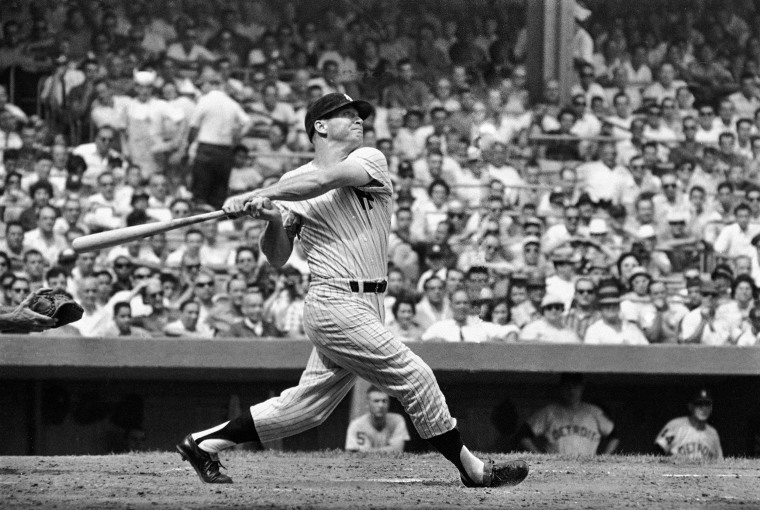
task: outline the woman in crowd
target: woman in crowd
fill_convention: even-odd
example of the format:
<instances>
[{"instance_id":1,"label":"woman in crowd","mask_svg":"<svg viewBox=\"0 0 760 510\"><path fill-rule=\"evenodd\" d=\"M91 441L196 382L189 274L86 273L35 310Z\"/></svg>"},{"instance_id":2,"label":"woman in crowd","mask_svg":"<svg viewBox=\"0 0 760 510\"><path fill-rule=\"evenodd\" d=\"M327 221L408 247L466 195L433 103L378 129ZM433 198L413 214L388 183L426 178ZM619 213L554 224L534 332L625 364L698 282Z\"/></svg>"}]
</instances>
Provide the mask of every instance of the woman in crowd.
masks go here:
<instances>
[{"instance_id":1,"label":"woman in crowd","mask_svg":"<svg viewBox=\"0 0 760 510\"><path fill-rule=\"evenodd\" d=\"M423 331L414 321L416 313L416 304L412 299L406 296L400 296L395 301L391 309L395 321L388 326L388 330L397 338L404 342L414 342L419 341Z\"/></svg>"}]
</instances>

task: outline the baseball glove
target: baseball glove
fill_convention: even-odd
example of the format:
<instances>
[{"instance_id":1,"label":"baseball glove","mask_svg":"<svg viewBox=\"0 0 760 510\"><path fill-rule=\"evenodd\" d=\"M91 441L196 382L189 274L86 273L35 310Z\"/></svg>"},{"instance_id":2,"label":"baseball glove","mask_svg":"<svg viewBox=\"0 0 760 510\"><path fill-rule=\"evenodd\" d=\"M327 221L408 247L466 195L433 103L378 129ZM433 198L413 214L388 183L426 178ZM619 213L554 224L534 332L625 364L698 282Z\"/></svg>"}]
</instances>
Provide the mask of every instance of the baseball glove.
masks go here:
<instances>
[{"instance_id":1,"label":"baseball glove","mask_svg":"<svg viewBox=\"0 0 760 510\"><path fill-rule=\"evenodd\" d=\"M82 317L84 310L78 303L76 303L70 294L62 290L34 294L29 305L30 309L40 314L57 319L56 328L77 321Z\"/></svg>"}]
</instances>

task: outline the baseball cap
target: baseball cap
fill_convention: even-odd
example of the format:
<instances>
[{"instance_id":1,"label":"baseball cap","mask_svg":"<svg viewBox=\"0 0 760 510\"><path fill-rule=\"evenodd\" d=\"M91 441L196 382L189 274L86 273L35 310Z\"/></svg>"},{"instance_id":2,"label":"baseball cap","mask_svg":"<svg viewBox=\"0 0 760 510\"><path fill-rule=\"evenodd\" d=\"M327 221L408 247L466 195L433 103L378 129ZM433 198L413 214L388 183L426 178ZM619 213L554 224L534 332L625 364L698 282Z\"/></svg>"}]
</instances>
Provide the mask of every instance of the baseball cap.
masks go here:
<instances>
[{"instance_id":1,"label":"baseball cap","mask_svg":"<svg viewBox=\"0 0 760 510\"><path fill-rule=\"evenodd\" d=\"M608 230L606 221L602 218L594 218L590 220L589 227L589 234L607 234Z\"/></svg>"},{"instance_id":2,"label":"baseball cap","mask_svg":"<svg viewBox=\"0 0 760 510\"><path fill-rule=\"evenodd\" d=\"M573 262L573 257L575 252L572 247L567 246L556 249L552 252L552 262Z\"/></svg>"},{"instance_id":3,"label":"baseball cap","mask_svg":"<svg viewBox=\"0 0 760 510\"><path fill-rule=\"evenodd\" d=\"M342 108L349 106L355 107L362 121L374 113L374 107L368 102L361 100L354 100L346 94L336 92L325 95L311 103L308 108L305 119L305 127L308 138L311 140L315 131L314 122L327 117L332 113Z\"/></svg>"},{"instance_id":4,"label":"baseball cap","mask_svg":"<svg viewBox=\"0 0 760 510\"><path fill-rule=\"evenodd\" d=\"M640 239L646 239L656 237L655 229L650 225L643 225L638 229L637 236Z\"/></svg>"},{"instance_id":5,"label":"baseball cap","mask_svg":"<svg viewBox=\"0 0 760 510\"><path fill-rule=\"evenodd\" d=\"M600 288L597 293L597 304L615 304L620 303L620 293L618 289L613 286L607 285Z\"/></svg>"},{"instance_id":6,"label":"baseball cap","mask_svg":"<svg viewBox=\"0 0 760 510\"><path fill-rule=\"evenodd\" d=\"M666 218L668 223L687 223L688 219L688 214L684 211L676 210L672 210L667 213Z\"/></svg>"},{"instance_id":7,"label":"baseball cap","mask_svg":"<svg viewBox=\"0 0 760 510\"><path fill-rule=\"evenodd\" d=\"M716 295L718 293L718 289L716 285L713 281L703 281L700 286L700 291L703 295L708 294Z\"/></svg>"},{"instance_id":8,"label":"baseball cap","mask_svg":"<svg viewBox=\"0 0 760 510\"><path fill-rule=\"evenodd\" d=\"M546 288L546 282L544 276L536 273L531 273L526 280L526 286L529 288Z\"/></svg>"},{"instance_id":9,"label":"baseball cap","mask_svg":"<svg viewBox=\"0 0 760 510\"><path fill-rule=\"evenodd\" d=\"M78 256L74 250L70 248L66 248L59 253L58 260L59 264L64 264L73 263L77 260Z\"/></svg>"},{"instance_id":10,"label":"baseball cap","mask_svg":"<svg viewBox=\"0 0 760 510\"><path fill-rule=\"evenodd\" d=\"M697 404L701 403L712 404L713 402L712 394L708 390L703 388L694 393L690 401L693 404Z\"/></svg>"},{"instance_id":11,"label":"baseball cap","mask_svg":"<svg viewBox=\"0 0 760 510\"><path fill-rule=\"evenodd\" d=\"M718 264L714 269L711 275L711 279L715 280L722 277L733 281L734 275L733 270L726 264Z\"/></svg>"},{"instance_id":12,"label":"baseball cap","mask_svg":"<svg viewBox=\"0 0 760 510\"><path fill-rule=\"evenodd\" d=\"M640 266L638 266L633 269L629 278L629 284L635 278L639 276L643 276L647 277L650 281L652 280L652 276L648 273L646 269Z\"/></svg>"},{"instance_id":13,"label":"baseball cap","mask_svg":"<svg viewBox=\"0 0 760 510\"><path fill-rule=\"evenodd\" d=\"M558 304L564 306L564 301L560 297L555 294L551 294L547 293L543 298L541 302L541 306L542 310L546 306Z\"/></svg>"}]
</instances>

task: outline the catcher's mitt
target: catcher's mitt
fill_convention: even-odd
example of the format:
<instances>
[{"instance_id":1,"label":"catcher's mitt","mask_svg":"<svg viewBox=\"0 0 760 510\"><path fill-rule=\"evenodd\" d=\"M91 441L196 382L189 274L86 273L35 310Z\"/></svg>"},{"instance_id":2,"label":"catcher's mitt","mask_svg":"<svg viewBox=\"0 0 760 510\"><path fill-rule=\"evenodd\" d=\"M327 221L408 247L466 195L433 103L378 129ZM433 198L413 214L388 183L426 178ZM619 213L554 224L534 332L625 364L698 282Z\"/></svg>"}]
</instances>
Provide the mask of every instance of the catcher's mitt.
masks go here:
<instances>
[{"instance_id":1,"label":"catcher's mitt","mask_svg":"<svg viewBox=\"0 0 760 510\"><path fill-rule=\"evenodd\" d=\"M79 304L75 302L70 294L62 290L57 290L38 294L32 297L29 308L35 312L57 319L56 328L77 321L82 317L84 310Z\"/></svg>"}]
</instances>

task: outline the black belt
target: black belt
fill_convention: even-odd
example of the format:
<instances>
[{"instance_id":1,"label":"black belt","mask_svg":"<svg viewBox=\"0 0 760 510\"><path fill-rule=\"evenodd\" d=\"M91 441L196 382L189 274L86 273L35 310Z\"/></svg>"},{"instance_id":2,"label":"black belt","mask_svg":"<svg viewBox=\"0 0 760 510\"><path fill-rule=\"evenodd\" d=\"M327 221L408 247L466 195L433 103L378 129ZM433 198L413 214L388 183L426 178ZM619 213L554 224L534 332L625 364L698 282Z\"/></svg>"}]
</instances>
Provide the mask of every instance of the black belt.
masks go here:
<instances>
[{"instance_id":1,"label":"black belt","mask_svg":"<svg viewBox=\"0 0 760 510\"><path fill-rule=\"evenodd\" d=\"M357 281L353 280L349 282L350 288L352 292L375 293L385 293L387 286L387 281Z\"/></svg>"}]
</instances>

